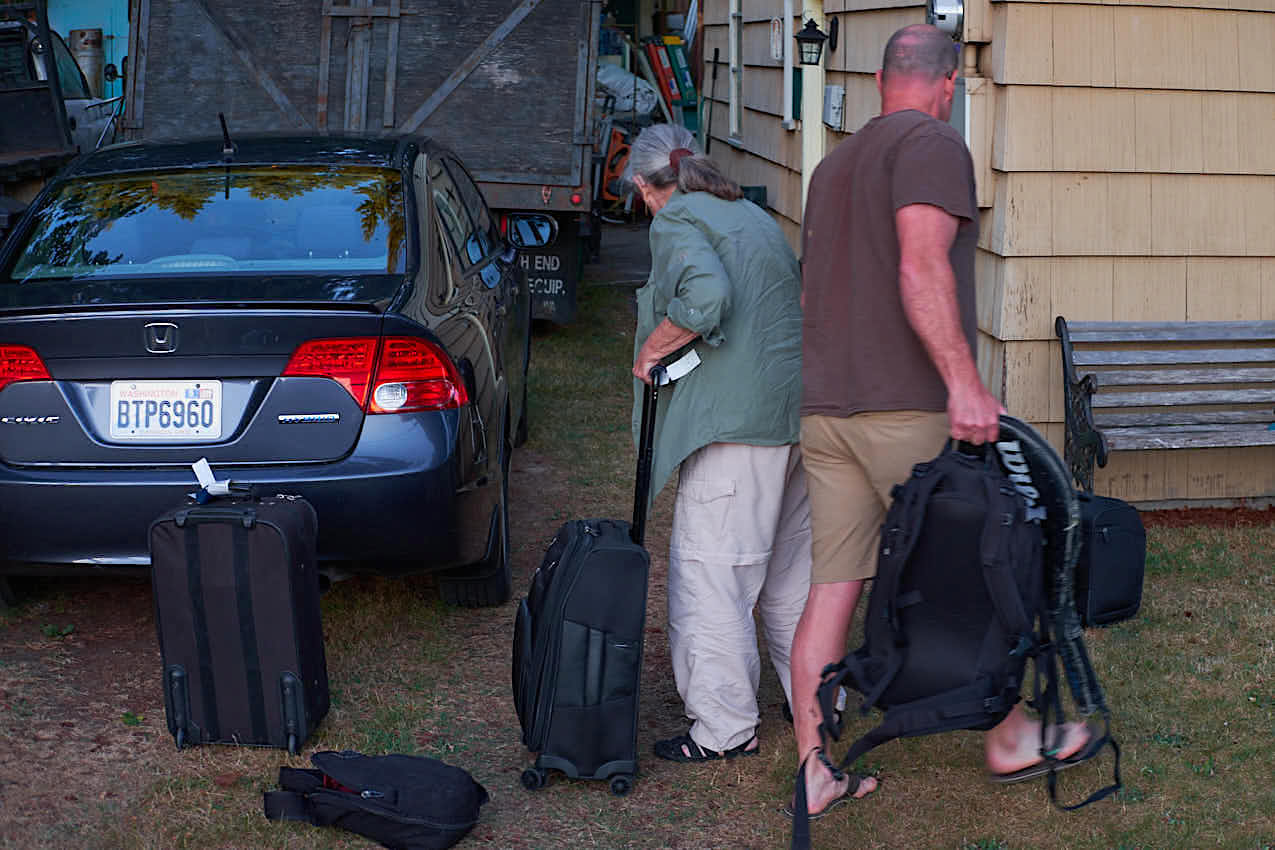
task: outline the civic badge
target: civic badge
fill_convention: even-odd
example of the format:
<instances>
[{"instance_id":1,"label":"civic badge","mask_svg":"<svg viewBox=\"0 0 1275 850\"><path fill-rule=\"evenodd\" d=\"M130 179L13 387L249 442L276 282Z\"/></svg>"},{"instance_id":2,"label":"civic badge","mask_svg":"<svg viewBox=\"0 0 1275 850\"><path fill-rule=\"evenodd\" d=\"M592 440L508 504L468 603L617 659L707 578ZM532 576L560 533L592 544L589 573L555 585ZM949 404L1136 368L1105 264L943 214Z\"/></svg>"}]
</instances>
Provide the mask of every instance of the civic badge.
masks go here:
<instances>
[{"instance_id":1,"label":"civic badge","mask_svg":"<svg viewBox=\"0 0 1275 850\"><path fill-rule=\"evenodd\" d=\"M150 353L159 354L173 353L177 350L179 331L177 324L156 322L145 325L144 330L145 349Z\"/></svg>"}]
</instances>

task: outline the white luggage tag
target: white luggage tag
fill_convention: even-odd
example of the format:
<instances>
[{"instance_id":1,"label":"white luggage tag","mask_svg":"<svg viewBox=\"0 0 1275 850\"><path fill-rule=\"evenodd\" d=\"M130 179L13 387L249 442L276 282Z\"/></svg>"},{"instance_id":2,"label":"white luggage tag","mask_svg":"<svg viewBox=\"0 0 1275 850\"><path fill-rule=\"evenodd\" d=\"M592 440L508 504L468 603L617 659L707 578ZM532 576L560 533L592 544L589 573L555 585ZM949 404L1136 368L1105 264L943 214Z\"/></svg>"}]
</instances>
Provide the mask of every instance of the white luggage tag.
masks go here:
<instances>
[{"instance_id":1,"label":"white luggage tag","mask_svg":"<svg viewBox=\"0 0 1275 850\"><path fill-rule=\"evenodd\" d=\"M227 496L234 492L238 492L243 488L228 479L222 480L216 480L210 465L206 458L202 458L191 465L202 489L198 494L193 494L197 502L204 503L213 496Z\"/></svg>"},{"instance_id":2,"label":"white luggage tag","mask_svg":"<svg viewBox=\"0 0 1275 850\"><path fill-rule=\"evenodd\" d=\"M682 357L665 367L665 379L661 382L662 386L684 377L701 364L701 360L696 350L692 347Z\"/></svg>"}]
</instances>

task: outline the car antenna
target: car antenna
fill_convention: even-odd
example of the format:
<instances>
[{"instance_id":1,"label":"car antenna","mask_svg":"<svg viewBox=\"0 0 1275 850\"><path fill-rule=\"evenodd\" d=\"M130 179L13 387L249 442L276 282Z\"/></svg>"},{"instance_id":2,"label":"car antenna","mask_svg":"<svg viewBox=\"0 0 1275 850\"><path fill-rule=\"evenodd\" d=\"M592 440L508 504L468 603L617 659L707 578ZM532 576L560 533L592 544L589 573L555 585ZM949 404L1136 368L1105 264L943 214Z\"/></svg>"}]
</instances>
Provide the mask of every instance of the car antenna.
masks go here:
<instances>
[{"instance_id":1,"label":"car antenna","mask_svg":"<svg viewBox=\"0 0 1275 850\"><path fill-rule=\"evenodd\" d=\"M235 146L230 137L224 113L220 112L218 114L223 136L223 162L227 164L225 176L225 199L229 201L230 179L230 171L228 165L233 161L235 150Z\"/></svg>"},{"instance_id":2,"label":"car antenna","mask_svg":"<svg viewBox=\"0 0 1275 850\"><path fill-rule=\"evenodd\" d=\"M224 113L219 112L218 116L220 123L224 141L223 152L223 160L228 163L232 161L235 151L235 146L230 137Z\"/></svg>"}]
</instances>

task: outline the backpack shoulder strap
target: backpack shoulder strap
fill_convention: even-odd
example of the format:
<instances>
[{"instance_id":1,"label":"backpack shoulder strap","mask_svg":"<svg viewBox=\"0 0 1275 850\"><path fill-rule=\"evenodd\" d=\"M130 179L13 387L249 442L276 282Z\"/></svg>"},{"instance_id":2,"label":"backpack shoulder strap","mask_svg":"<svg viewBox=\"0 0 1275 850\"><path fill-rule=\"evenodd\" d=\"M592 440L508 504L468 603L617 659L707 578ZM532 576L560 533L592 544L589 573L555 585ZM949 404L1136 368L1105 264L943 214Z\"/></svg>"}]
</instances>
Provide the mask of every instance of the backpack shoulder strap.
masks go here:
<instances>
[{"instance_id":1,"label":"backpack shoulder strap","mask_svg":"<svg viewBox=\"0 0 1275 850\"><path fill-rule=\"evenodd\" d=\"M1037 612L1025 609L1014 574L1010 550L1013 524L1018 521L1019 502L1009 482L998 482L995 476L989 474L984 479L988 508L980 544L984 581L997 613L1008 633L1023 639L1031 633Z\"/></svg>"},{"instance_id":2,"label":"backpack shoulder strap","mask_svg":"<svg viewBox=\"0 0 1275 850\"><path fill-rule=\"evenodd\" d=\"M309 804L309 795L323 786L322 772L317 770L291 768L285 766L280 768L279 783L282 790L263 792L263 807L265 818L274 821L284 820L306 822L317 826L322 824L317 821Z\"/></svg>"}]
</instances>

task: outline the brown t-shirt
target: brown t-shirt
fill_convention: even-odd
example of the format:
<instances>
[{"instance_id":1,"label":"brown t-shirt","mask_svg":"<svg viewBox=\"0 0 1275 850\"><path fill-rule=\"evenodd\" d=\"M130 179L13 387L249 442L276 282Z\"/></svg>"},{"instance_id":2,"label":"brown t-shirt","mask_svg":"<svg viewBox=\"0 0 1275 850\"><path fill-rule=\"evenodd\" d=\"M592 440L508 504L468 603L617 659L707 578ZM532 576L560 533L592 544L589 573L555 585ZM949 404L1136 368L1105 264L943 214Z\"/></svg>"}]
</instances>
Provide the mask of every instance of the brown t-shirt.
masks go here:
<instances>
[{"instance_id":1,"label":"brown t-shirt","mask_svg":"<svg viewBox=\"0 0 1275 850\"><path fill-rule=\"evenodd\" d=\"M832 151L818 166L811 181L803 227L803 414L846 416L859 412L895 410L945 410L947 399L946 387L904 312L898 281L900 255L894 212L905 205L935 205L961 220L949 256L954 271L963 329L973 353L976 340L974 259L979 232L972 160L964 141L952 126L913 109L877 117Z\"/></svg>"}]
</instances>

